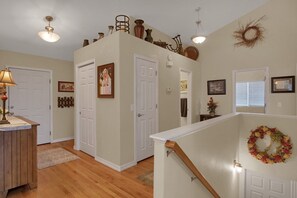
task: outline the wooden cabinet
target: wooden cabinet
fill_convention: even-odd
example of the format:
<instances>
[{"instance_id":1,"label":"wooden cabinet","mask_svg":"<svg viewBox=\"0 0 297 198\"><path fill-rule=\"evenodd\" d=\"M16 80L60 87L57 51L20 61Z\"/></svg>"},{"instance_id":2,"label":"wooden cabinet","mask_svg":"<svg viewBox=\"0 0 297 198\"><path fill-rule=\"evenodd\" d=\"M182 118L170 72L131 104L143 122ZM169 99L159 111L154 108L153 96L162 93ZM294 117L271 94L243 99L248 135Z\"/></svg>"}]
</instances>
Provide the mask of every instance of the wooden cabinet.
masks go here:
<instances>
[{"instance_id":1,"label":"wooden cabinet","mask_svg":"<svg viewBox=\"0 0 297 198\"><path fill-rule=\"evenodd\" d=\"M37 187L37 128L38 124L34 122L21 118L21 119L25 121L31 125L31 129L27 129L4 131L0 131L0 197L2 198L6 197L8 190L22 185L28 184L31 189Z\"/></svg>"},{"instance_id":2,"label":"wooden cabinet","mask_svg":"<svg viewBox=\"0 0 297 198\"><path fill-rule=\"evenodd\" d=\"M200 121L202 121L210 119L221 116L219 115L211 116L208 114L200 114Z\"/></svg>"}]
</instances>

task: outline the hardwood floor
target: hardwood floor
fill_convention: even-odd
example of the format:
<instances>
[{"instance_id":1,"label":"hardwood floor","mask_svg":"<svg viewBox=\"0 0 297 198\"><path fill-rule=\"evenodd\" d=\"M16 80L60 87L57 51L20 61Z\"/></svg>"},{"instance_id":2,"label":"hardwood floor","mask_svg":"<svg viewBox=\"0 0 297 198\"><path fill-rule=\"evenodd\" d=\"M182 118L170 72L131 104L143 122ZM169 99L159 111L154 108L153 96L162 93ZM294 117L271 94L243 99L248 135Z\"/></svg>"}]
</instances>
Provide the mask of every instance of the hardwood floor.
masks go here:
<instances>
[{"instance_id":1,"label":"hardwood floor","mask_svg":"<svg viewBox=\"0 0 297 198\"><path fill-rule=\"evenodd\" d=\"M25 186L10 190L7 197L12 198L27 198L31 197L38 198L58 198L69 197L82 198L86 197L91 198L107 198L111 197L130 198L136 197L137 198L149 198L153 197L153 187L146 184L138 179L139 176L144 174L153 170L153 157L138 163L136 167L132 167L120 173L97 162L90 156L82 152L73 150L73 141L66 141L60 143L50 144L38 146L38 150L42 150L50 148L62 147L69 151L78 155L80 159L43 169L38 171L38 189L30 190Z\"/></svg>"}]
</instances>

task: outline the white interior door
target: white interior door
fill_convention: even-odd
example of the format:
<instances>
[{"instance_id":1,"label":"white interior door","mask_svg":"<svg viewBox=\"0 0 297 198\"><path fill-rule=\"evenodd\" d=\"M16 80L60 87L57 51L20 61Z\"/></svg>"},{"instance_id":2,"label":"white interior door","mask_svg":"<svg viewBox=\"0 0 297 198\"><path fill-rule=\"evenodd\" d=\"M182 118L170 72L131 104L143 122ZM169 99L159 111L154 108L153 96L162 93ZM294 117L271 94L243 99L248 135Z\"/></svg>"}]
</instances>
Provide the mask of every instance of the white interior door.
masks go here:
<instances>
[{"instance_id":1,"label":"white interior door","mask_svg":"<svg viewBox=\"0 0 297 198\"><path fill-rule=\"evenodd\" d=\"M291 198L291 186L290 181L277 178L270 177L257 173L252 172L247 170L246 173L246 198Z\"/></svg>"},{"instance_id":2,"label":"white interior door","mask_svg":"<svg viewBox=\"0 0 297 198\"><path fill-rule=\"evenodd\" d=\"M180 126L183 126L192 124L192 81L192 72L182 69L180 69L180 111L181 115L180 122ZM183 103L186 98L186 107ZM184 111L185 111L184 107L186 109L186 115Z\"/></svg>"},{"instance_id":3,"label":"white interior door","mask_svg":"<svg viewBox=\"0 0 297 198\"><path fill-rule=\"evenodd\" d=\"M10 68L14 79L17 85L9 87L8 107L9 111L14 113L14 115L22 116L36 122L40 124L40 126L38 126L37 141L38 144L42 144L51 142L51 138L50 134L51 129L50 106L50 96L51 98L50 89L50 80L51 76L49 71L44 71L34 70L15 68Z\"/></svg>"},{"instance_id":4,"label":"white interior door","mask_svg":"<svg viewBox=\"0 0 297 198\"><path fill-rule=\"evenodd\" d=\"M135 110L136 116L136 157L138 162L153 155L153 141L149 136L157 132L157 120L156 115L157 109L156 94L157 74L156 70L157 66L157 63L137 56L135 60L136 68L136 112Z\"/></svg>"},{"instance_id":5,"label":"white interior door","mask_svg":"<svg viewBox=\"0 0 297 198\"><path fill-rule=\"evenodd\" d=\"M79 131L80 145L80 150L85 152L92 156L95 156L95 112L96 108L95 103L95 67L94 62L93 64L78 68L79 91L78 96L79 94L79 123L80 127Z\"/></svg>"}]
</instances>

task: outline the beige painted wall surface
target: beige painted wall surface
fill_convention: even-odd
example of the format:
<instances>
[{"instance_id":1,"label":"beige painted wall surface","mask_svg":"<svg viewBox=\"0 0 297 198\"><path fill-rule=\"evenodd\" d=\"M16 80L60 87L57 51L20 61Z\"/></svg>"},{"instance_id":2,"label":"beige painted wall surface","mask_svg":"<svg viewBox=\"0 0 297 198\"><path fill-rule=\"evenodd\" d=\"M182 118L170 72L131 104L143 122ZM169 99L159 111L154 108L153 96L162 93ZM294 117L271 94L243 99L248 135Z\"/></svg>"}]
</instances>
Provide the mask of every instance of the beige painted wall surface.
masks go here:
<instances>
[{"instance_id":1,"label":"beige painted wall surface","mask_svg":"<svg viewBox=\"0 0 297 198\"><path fill-rule=\"evenodd\" d=\"M180 55L167 50L125 33L120 32L120 71L121 75L120 79L121 89L120 91L121 97L120 111L121 115L121 164L128 163L134 159L134 118L133 113L130 109L131 105L134 104L134 54L154 59L159 62L158 69L158 74L159 88L158 92L159 98L158 102L159 118L159 131L163 131L178 127L180 126L180 83L179 85L180 74L179 69L183 68L193 72L193 78L192 117L193 118L192 122L197 122L198 109L197 104L199 103L197 95L198 95L200 86L200 68L197 62ZM167 55L171 55L174 66L170 68L166 67ZM172 93L170 94L166 93L166 88L172 88Z\"/></svg>"},{"instance_id":2,"label":"beige painted wall surface","mask_svg":"<svg viewBox=\"0 0 297 198\"><path fill-rule=\"evenodd\" d=\"M180 146L202 174L208 181L220 196L225 198L239 198L239 175L233 170L233 160L238 158L238 145L239 133L238 135L239 119L238 115L233 117L220 121L213 125L205 129L197 130L190 134L176 140ZM159 198L178 198L182 197L193 198L199 197L204 198L212 197L205 187L197 179L191 182L192 173L188 169L174 153L171 153L167 158L165 145L159 141L155 141L155 181L158 182L154 186L154 197ZM195 126L199 127L200 123Z\"/></svg>"},{"instance_id":3,"label":"beige painted wall surface","mask_svg":"<svg viewBox=\"0 0 297 198\"><path fill-rule=\"evenodd\" d=\"M232 84L232 70L236 70L240 69L269 67L269 73L270 77L291 75L295 75L296 71L297 55L296 57L297 47L297 25L296 21L297 17L297 0L270 0L269 2L236 21L226 26L214 33L208 36L207 41L200 49L200 56L202 80L201 113L207 113L206 105L209 98L207 95L207 80L226 79L227 95L213 96L214 100L219 102L219 106L217 109L217 114L226 114L232 112L233 97ZM253 48L239 47L234 47L235 40L232 36L233 32L239 28L238 22L243 25L253 20L258 19L264 15L267 16L260 22L265 29L263 42L261 42ZM295 115L296 107L296 97L294 93L278 94L271 94L269 90L267 109L267 113ZM281 102L281 107L276 106Z\"/></svg>"},{"instance_id":4,"label":"beige painted wall surface","mask_svg":"<svg viewBox=\"0 0 297 198\"><path fill-rule=\"evenodd\" d=\"M250 170L264 174L285 179L292 180L297 180L297 172L295 171L297 166L297 156L296 152L297 138L297 124L297 116L277 116L269 115L265 116L261 114L257 115L249 114L246 115L242 114L239 119L240 125L239 131L240 135L240 140L239 144L240 152L239 160L244 168ZM290 137L293 145L292 156L284 163L269 164L265 164L251 156L248 150L247 144L247 140L250 134L250 131L255 129L260 125L265 125L271 128L277 128L283 133Z\"/></svg>"},{"instance_id":5,"label":"beige painted wall surface","mask_svg":"<svg viewBox=\"0 0 297 198\"><path fill-rule=\"evenodd\" d=\"M95 65L96 67L95 72L97 77L97 66L107 64L113 62L115 67L115 98L111 99L105 98L96 98L96 155L101 158L118 165L120 164L120 99L120 79L119 48L119 33L114 33L113 35L107 36L100 40L74 52L74 64L77 65L89 60L95 59ZM97 84L96 87L97 90Z\"/></svg>"},{"instance_id":6,"label":"beige painted wall surface","mask_svg":"<svg viewBox=\"0 0 297 198\"><path fill-rule=\"evenodd\" d=\"M26 68L33 68L51 70L52 72L52 88L53 94L52 98L53 108L53 140L64 138L73 137L74 133L74 119L73 115L74 113L73 108L57 108L57 97L73 96L73 93L58 92L58 81L74 81L73 73L73 62L54 59L32 55L13 52L0 50L0 66L14 66Z\"/></svg>"}]
</instances>

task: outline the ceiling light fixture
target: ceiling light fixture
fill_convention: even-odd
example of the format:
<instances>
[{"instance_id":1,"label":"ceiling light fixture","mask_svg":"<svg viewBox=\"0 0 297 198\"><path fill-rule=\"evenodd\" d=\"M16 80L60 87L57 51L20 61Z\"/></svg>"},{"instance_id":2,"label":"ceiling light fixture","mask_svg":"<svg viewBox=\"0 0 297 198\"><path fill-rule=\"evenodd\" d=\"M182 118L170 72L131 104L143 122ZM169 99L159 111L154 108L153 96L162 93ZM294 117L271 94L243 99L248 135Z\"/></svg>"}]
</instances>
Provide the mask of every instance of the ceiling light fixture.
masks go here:
<instances>
[{"instance_id":1,"label":"ceiling light fixture","mask_svg":"<svg viewBox=\"0 0 297 198\"><path fill-rule=\"evenodd\" d=\"M202 34L200 33L199 35L199 26L200 26L202 30L202 24L201 26L202 21L199 18L199 12L201 8L199 7L194 11L196 11L198 16L198 20L196 21L197 27L197 31L196 35L191 38L194 43L199 44L203 43L206 39L206 38L207 37Z\"/></svg>"},{"instance_id":2,"label":"ceiling light fixture","mask_svg":"<svg viewBox=\"0 0 297 198\"><path fill-rule=\"evenodd\" d=\"M51 16L46 16L45 18L47 22L48 20L48 26L45 26L45 30L44 31L40 31L38 34L42 39L48 42L55 42L59 40L60 38L60 36L52 31L54 31L54 28L50 26L50 22L53 21L53 17Z\"/></svg>"}]
</instances>

